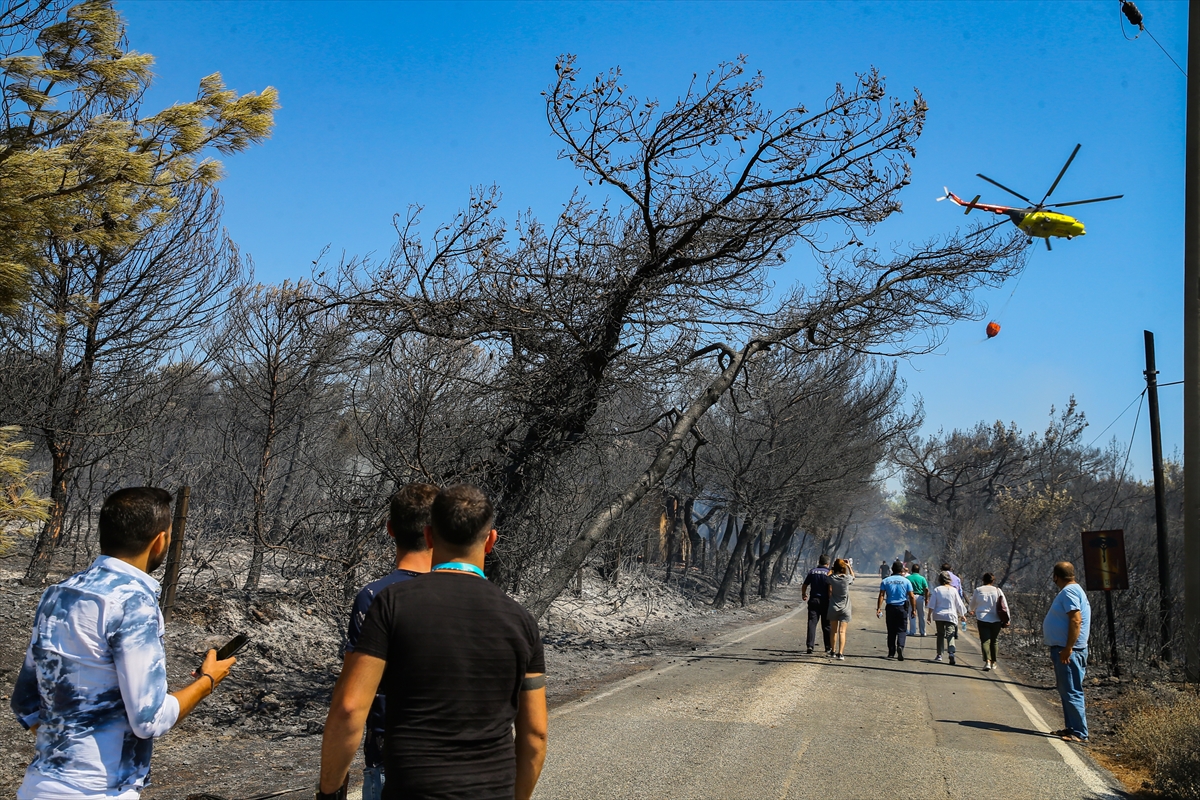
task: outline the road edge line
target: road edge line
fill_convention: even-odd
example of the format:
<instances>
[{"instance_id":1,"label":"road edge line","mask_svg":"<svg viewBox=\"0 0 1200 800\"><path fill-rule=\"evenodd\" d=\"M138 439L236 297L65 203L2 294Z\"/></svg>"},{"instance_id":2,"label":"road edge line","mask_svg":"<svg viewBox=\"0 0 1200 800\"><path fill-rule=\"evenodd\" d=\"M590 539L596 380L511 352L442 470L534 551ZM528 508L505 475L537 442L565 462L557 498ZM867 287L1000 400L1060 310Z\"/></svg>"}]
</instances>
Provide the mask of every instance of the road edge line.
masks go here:
<instances>
[{"instance_id":1,"label":"road edge line","mask_svg":"<svg viewBox=\"0 0 1200 800\"><path fill-rule=\"evenodd\" d=\"M1048 740L1065 762L1074 772L1088 790L1102 797L1112 800L1120 800L1124 795L1115 791L1113 786L1095 769L1091 767L1064 741L1057 737L1050 737ZM1009 680L999 681L1022 709L1032 725L1042 733L1052 733L1051 729L1042 716L1019 688L1011 684Z\"/></svg>"},{"instance_id":2,"label":"road edge line","mask_svg":"<svg viewBox=\"0 0 1200 800\"><path fill-rule=\"evenodd\" d=\"M549 713L548 719L553 720L574 711L584 708L618 693L641 682L674 670L696 656L686 656L681 660L658 669L647 670L653 674L639 673L619 681L603 691L560 706ZM758 624L743 632L741 636L720 643L704 651L705 654L715 653L732 646L773 627L789 620L807 608L805 604L798 604L794 609L772 620Z\"/></svg>"}]
</instances>

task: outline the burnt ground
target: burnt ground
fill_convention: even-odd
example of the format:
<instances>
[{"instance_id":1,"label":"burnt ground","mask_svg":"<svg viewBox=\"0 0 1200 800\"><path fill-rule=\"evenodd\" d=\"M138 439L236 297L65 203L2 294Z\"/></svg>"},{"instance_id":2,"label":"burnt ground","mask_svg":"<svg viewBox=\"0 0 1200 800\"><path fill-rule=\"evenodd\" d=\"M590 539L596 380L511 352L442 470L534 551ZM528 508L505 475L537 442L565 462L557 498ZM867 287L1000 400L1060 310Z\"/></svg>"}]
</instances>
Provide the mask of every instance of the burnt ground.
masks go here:
<instances>
[{"instance_id":1,"label":"burnt ground","mask_svg":"<svg viewBox=\"0 0 1200 800\"><path fill-rule=\"evenodd\" d=\"M144 800L184 800L189 794L206 792L237 800L288 788L310 791L316 782L322 729L330 694L339 669L338 644L341 621L324 617L319 611L296 603L288 592L259 592L250 604L241 593L190 591L179 597L175 619L167 627L168 666L172 688L184 684L206 650L245 630L252 638L227 681L188 718L156 744L151 786L142 793ZM708 586L663 589L660 581L647 579L636 592L640 609L623 622L593 625L588 620L634 604L628 599L597 598L590 609L579 609L580 600L551 613L545 632L550 707L567 702L607 683L650 668L663 659L689 651L730 630L781 614L798 602L798 588L782 590L774 599L716 613L702 603ZM15 578L16 564L0 564L6 568L0 581L0 695L7 705L27 645L32 619L41 590L22 586ZM13 798L33 753L33 739L8 715L0 730L0 798Z\"/></svg>"}]
</instances>

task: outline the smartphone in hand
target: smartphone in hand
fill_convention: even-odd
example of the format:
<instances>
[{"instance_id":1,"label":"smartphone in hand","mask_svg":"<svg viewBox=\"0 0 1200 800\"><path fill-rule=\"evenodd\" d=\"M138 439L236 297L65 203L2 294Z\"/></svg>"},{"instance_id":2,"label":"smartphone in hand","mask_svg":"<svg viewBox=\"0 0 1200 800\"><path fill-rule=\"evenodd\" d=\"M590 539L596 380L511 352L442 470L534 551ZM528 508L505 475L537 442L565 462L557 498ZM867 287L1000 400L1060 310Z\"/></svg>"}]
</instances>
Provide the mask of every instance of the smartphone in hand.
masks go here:
<instances>
[{"instance_id":1,"label":"smartphone in hand","mask_svg":"<svg viewBox=\"0 0 1200 800\"><path fill-rule=\"evenodd\" d=\"M229 659L241 650L250 641L249 637L244 634L238 634L217 651L216 659L219 661Z\"/></svg>"},{"instance_id":2,"label":"smartphone in hand","mask_svg":"<svg viewBox=\"0 0 1200 800\"><path fill-rule=\"evenodd\" d=\"M216 657L218 661L225 660L231 657L240 651L250 641L249 637L244 634L238 634L232 639L217 650ZM201 668L197 668L193 673L193 677L198 677Z\"/></svg>"}]
</instances>

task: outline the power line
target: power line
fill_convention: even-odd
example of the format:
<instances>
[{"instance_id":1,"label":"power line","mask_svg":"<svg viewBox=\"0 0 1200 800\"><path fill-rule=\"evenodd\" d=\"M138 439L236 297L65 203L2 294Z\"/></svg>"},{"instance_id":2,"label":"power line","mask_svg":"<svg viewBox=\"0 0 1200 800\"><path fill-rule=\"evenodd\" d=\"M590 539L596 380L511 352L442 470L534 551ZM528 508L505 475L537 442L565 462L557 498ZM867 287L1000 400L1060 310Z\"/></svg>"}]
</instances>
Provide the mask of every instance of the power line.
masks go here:
<instances>
[{"instance_id":1,"label":"power line","mask_svg":"<svg viewBox=\"0 0 1200 800\"><path fill-rule=\"evenodd\" d=\"M1088 444L1089 449L1101 437L1120 420L1133 404L1144 397L1146 391L1144 388L1134 400L1130 402L1120 414ZM1140 406L1139 413L1140 415Z\"/></svg>"},{"instance_id":2,"label":"power line","mask_svg":"<svg viewBox=\"0 0 1200 800\"><path fill-rule=\"evenodd\" d=\"M1183 68L1145 26L1143 16L1134 3L1129 0L1120 0L1121 4L1120 13L1126 19L1140 31L1144 31L1184 76L1186 79L1187 73ZM1130 38L1125 32L1124 21L1119 17L1122 33L1125 38L1131 41L1139 38L1140 33Z\"/></svg>"},{"instance_id":3,"label":"power line","mask_svg":"<svg viewBox=\"0 0 1200 800\"><path fill-rule=\"evenodd\" d=\"M1110 514L1118 498L1124 479L1137 429L1137 425L1140 418L1142 403L1139 402L1138 409L1124 461L1119 477L1117 485L1114 491L1113 497L1105 517L1099 528L1104 530ZM1145 390L1139 396L1139 401L1145 397Z\"/></svg>"}]
</instances>

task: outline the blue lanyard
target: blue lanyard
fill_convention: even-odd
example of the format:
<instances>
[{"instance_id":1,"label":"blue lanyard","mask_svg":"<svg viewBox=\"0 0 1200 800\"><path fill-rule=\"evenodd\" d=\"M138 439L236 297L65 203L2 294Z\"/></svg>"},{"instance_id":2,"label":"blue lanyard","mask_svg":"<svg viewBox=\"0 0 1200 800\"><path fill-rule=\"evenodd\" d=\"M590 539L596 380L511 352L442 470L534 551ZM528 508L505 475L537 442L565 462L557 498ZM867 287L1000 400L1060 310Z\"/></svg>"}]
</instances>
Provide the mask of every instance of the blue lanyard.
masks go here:
<instances>
[{"instance_id":1,"label":"blue lanyard","mask_svg":"<svg viewBox=\"0 0 1200 800\"><path fill-rule=\"evenodd\" d=\"M432 571L453 571L466 572L474 574L481 578L486 578L484 571L476 565L462 562L446 562L432 566Z\"/></svg>"}]
</instances>

